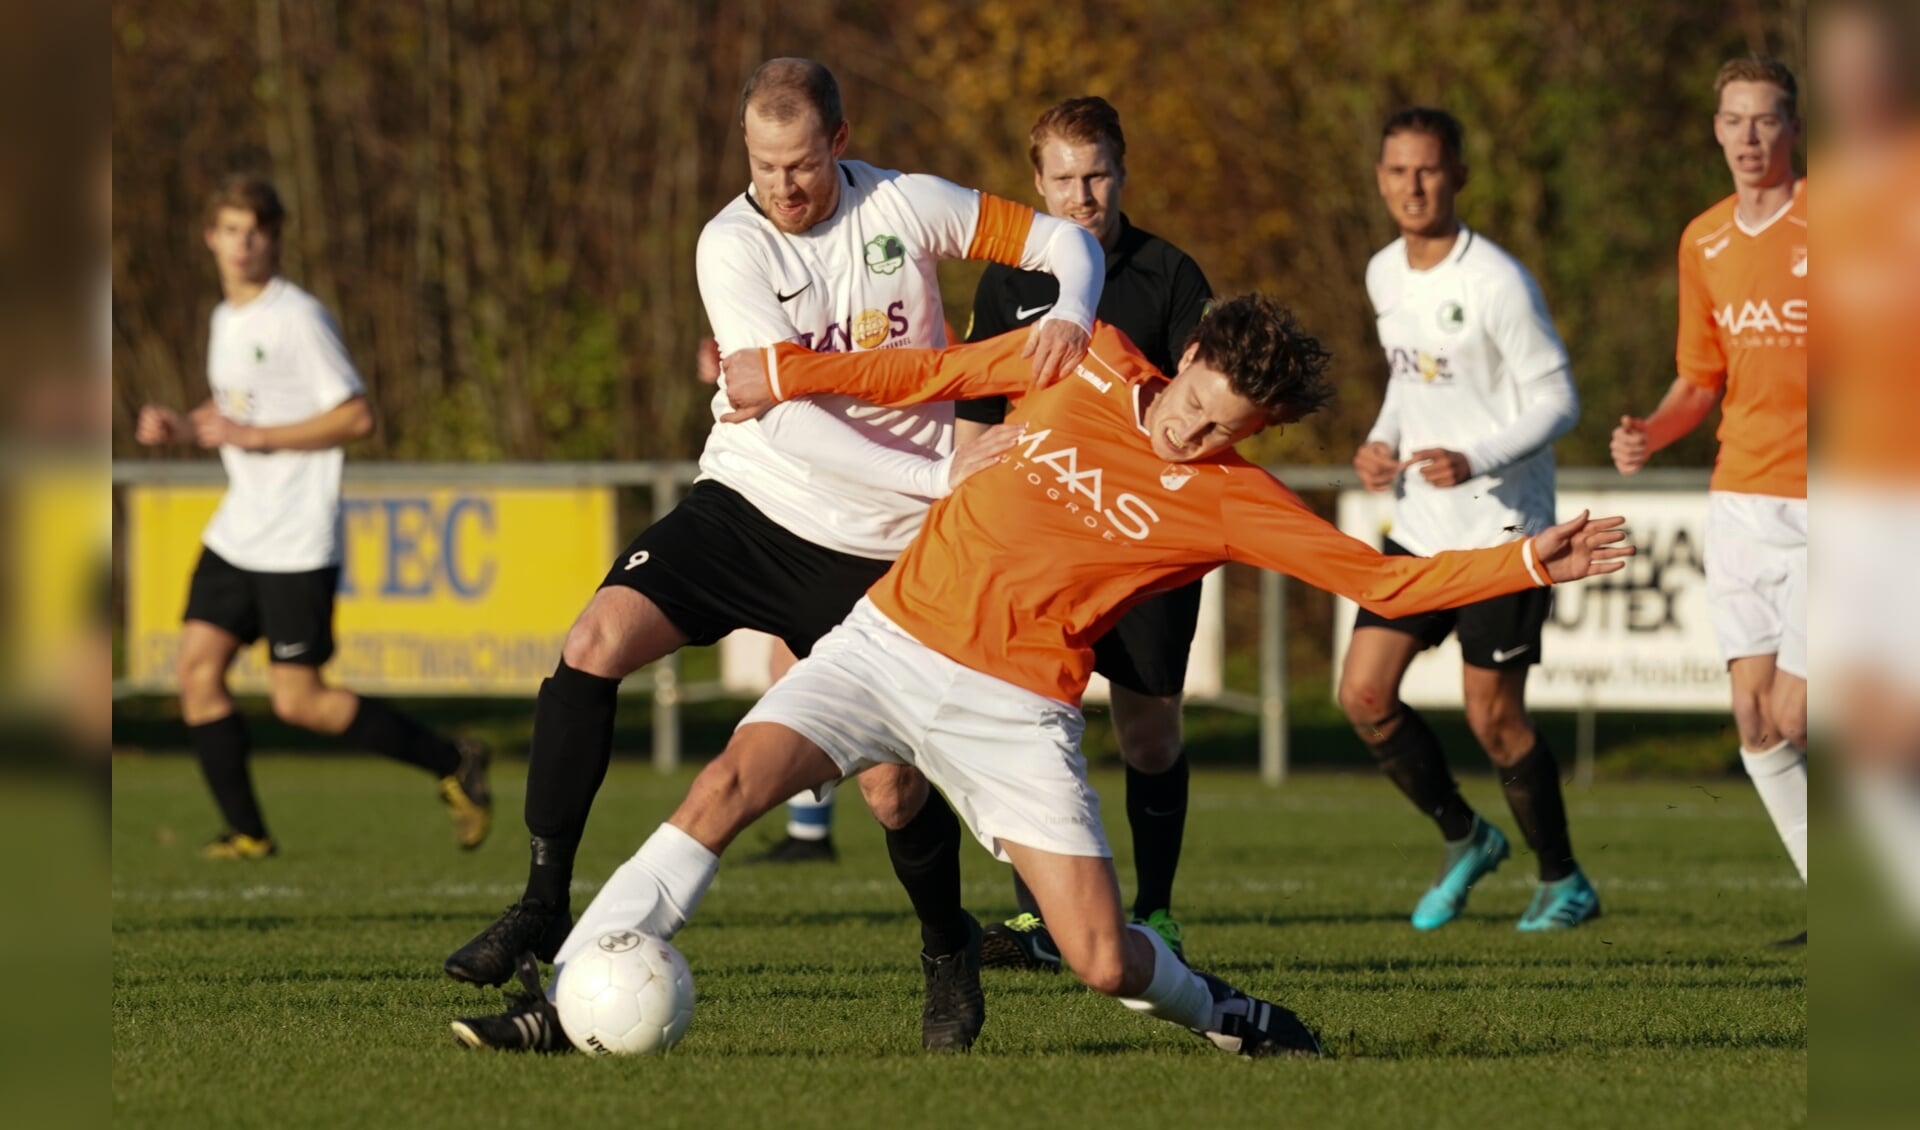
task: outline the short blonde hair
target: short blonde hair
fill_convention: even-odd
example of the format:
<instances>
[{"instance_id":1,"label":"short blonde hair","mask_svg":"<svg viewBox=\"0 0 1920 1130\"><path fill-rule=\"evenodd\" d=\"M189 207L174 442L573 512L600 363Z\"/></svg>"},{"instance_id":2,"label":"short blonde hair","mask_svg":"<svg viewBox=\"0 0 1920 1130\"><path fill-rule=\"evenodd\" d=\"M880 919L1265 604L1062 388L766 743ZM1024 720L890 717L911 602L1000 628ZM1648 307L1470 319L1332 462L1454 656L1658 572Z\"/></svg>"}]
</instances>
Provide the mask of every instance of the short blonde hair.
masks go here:
<instances>
[{"instance_id":1,"label":"short blonde hair","mask_svg":"<svg viewBox=\"0 0 1920 1130\"><path fill-rule=\"evenodd\" d=\"M1787 113L1791 117L1798 118L1797 103L1798 87L1794 74L1786 65L1772 58L1757 56L1748 56L1728 60L1720 69L1715 80L1714 89L1717 101L1727 85L1734 82L1751 82L1772 84L1779 88L1785 97Z\"/></svg>"}]
</instances>

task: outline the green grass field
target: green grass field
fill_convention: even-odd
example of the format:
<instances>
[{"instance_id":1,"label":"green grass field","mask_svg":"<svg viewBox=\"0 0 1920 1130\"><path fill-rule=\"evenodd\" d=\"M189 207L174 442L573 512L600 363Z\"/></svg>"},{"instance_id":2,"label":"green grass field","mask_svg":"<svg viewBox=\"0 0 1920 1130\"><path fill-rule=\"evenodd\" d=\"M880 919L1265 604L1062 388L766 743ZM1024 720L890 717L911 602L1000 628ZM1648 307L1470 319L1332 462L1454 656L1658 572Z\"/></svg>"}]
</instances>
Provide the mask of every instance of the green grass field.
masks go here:
<instances>
[{"instance_id":1,"label":"green grass field","mask_svg":"<svg viewBox=\"0 0 1920 1130\"><path fill-rule=\"evenodd\" d=\"M389 764L348 757L265 756L255 771L283 855L262 864L205 864L193 852L216 823L190 759L122 757L116 769L113 817L113 1115L118 1124L146 1127L682 1127L1188 1127L1791 1126L1807 1121L1807 956L1762 945L1805 927L1806 897L1748 785L1741 779L1608 783L1569 795L1577 850L1601 890L1607 916L1568 936L1519 936L1512 927L1529 894L1531 861L1519 855L1479 890L1465 918L1435 935L1416 935L1404 918L1437 862L1433 833L1383 781L1362 775L1304 775L1273 791L1245 772L1198 772L1177 902L1194 962L1293 1007L1319 1029L1331 1055L1321 1062L1242 1062L1082 989L1069 977L987 971L988 1026L972 1056L935 1060L919 1052L917 935L875 826L855 800L838 813L841 864L777 870L728 861L681 945L701 993L691 1034L668 1058L620 1060L492 1055L457 1049L445 1028L451 1016L499 1007L500 995L449 982L439 961L518 893L525 851L519 821L521 762L500 765L497 835L479 853L459 855L426 779ZM673 806L689 780L621 761L608 778L581 861L577 906ZM966 899L984 917L1010 908L1005 872L969 843ZM1100 773L1124 884L1131 876L1119 775ZM1469 800L1513 830L1492 781L1469 779ZM747 849L775 834L776 816L742 839Z\"/></svg>"}]
</instances>

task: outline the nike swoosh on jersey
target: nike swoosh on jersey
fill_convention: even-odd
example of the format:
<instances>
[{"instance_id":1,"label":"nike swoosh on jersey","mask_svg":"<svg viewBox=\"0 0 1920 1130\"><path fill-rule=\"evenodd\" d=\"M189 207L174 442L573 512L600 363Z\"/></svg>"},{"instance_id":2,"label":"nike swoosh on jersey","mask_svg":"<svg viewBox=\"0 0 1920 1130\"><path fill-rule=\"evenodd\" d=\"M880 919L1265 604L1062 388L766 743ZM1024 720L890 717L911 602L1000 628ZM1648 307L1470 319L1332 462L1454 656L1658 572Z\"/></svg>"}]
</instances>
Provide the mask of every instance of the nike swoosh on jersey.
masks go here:
<instances>
[{"instance_id":1,"label":"nike swoosh on jersey","mask_svg":"<svg viewBox=\"0 0 1920 1130\"><path fill-rule=\"evenodd\" d=\"M782 293L776 290L776 297L780 303L785 303L796 297L808 289L812 284L812 280L809 281L801 287L789 293Z\"/></svg>"},{"instance_id":2,"label":"nike swoosh on jersey","mask_svg":"<svg viewBox=\"0 0 1920 1130\"><path fill-rule=\"evenodd\" d=\"M1531 645L1529 644L1506 650L1496 649L1491 652L1491 656L1494 662L1501 663L1518 656L1529 650Z\"/></svg>"},{"instance_id":3,"label":"nike swoosh on jersey","mask_svg":"<svg viewBox=\"0 0 1920 1130\"><path fill-rule=\"evenodd\" d=\"M1016 321L1023 321L1051 309L1056 303L1049 303L1034 308L1016 307Z\"/></svg>"}]
</instances>

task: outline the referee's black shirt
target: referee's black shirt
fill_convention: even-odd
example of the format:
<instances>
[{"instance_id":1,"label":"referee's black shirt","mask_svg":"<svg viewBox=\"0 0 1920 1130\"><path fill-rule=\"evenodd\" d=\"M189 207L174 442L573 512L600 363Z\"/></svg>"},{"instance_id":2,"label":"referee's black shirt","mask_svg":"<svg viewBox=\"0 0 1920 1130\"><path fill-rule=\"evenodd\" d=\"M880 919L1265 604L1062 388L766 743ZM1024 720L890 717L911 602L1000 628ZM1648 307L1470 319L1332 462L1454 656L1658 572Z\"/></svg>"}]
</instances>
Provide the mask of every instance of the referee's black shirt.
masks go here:
<instances>
[{"instance_id":1,"label":"referee's black shirt","mask_svg":"<svg viewBox=\"0 0 1920 1130\"><path fill-rule=\"evenodd\" d=\"M1204 314L1212 293L1204 274L1190 257L1167 241L1132 225L1122 213L1120 234L1115 247L1105 253L1106 278L1096 317L1124 331L1155 367L1170 377L1187 338ZM988 266L979 283L966 340L973 343L1032 324L1051 308L1058 298L1058 279L1044 272L1016 270L996 263ZM1008 409L1005 397L997 397L957 403L957 418L990 424L1002 422Z\"/></svg>"}]
</instances>

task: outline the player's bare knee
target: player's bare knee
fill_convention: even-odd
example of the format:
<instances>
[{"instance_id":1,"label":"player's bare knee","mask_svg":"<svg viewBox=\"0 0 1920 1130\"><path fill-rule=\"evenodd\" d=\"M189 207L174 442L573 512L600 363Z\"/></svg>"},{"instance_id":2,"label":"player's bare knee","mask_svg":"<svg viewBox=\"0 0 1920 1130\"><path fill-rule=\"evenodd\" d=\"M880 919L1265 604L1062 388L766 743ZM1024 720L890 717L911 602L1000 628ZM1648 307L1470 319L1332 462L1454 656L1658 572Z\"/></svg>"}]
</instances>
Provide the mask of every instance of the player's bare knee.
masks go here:
<instances>
[{"instance_id":1,"label":"player's bare knee","mask_svg":"<svg viewBox=\"0 0 1920 1130\"><path fill-rule=\"evenodd\" d=\"M888 830L898 831L914 818L925 804L929 787L923 775L903 766L894 771L887 771L890 767L876 767L858 777L863 798L877 821Z\"/></svg>"},{"instance_id":2,"label":"player's bare knee","mask_svg":"<svg viewBox=\"0 0 1920 1130\"><path fill-rule=\"evenodd\" d=\"M1768 712L1778 741L1784 741L1802 750L1807 748L1808 729L1804 703L1799 703L1797 709L1790 705L1775 703Z\"/></svg>"},{"instance_id":3,"label":"player's bare knee","mask_svg":"<svg viewBox=\"0 0 1920 1130\"><path fill-rule=\"evenodd\" d=\"M622 677L629 672L609 673L618 670L624 642L616 624L593 605L589 605L568 631L563 646L563 662L576 670L609 678Z\"/></svg>"},{"instance_id":4,"label":"player's bare knee","mask_svg":"<svg viewBox=\"0 0 1920 1130\"><path fill-rule=\"evenodd\" d=\"M224 666L204 657L183 655L176 663L175 673L184 706L192 713L195 709L210 706L226 697L224 682Z\"/></svg>"},{"instance_id":5,"label":"player's bare knee","mask_svg":"<svg viewBox=\"0 0 1920 1130\"><path fill-rule=\"evenodd\" d=\"M317 696L305 688L276 688L270 692L271 709L277 718L288 725L310 729L314 728L317 715Z\"/></svg>"},{"instance_id":6,"label":"player's bare knee","mask_svg":"<svg viewBox=\"0 0 1920 1130\"><path fill-rule=\"evenodd\" d=\"M1503 699L1487 703L1468 702L1467 716L1469 727L1488 756L1496 765L1507 766L1524 756L1533 745L1534 735L1522 712Z\"/></svg>"},{"instance_id":7,"label":"player's bare knee","mask_svg":"<svg viewBox=\"0 0 1920 1130\"><path fill-rule=\"evenodd\" d=\"M1365 741L1377 741L1389 735L1397 727L1400 705L1395 688L1362 679L1343 679L1337 693L1339 704L1352 725Z\"/></svg>"},{"instance_id":8,"label":"player's bare knee","mask_svg":"<svg viewBox=\"0 0 1920 1130\"><path fill-rule=\"evenodd\" d=\"M1184 748L1177 724L1170 733L1163 729L1143 732L1144 728L1136 728L1130 732L1122 729L1118 734L1120 751L1126 764L1141 773L1152 775L1167 772L1178 760Z\"/></svg>"}]
</instances>

